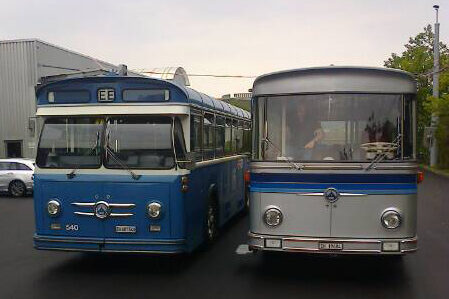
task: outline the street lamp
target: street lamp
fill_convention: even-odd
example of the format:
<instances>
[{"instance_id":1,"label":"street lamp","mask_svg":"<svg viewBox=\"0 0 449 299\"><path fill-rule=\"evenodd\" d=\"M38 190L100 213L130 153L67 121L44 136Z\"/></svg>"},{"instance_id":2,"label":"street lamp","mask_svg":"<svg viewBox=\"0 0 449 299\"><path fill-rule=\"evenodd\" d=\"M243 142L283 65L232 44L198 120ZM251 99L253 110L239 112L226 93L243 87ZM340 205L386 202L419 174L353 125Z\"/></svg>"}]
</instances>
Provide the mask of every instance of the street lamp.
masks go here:
<instances>
[{"instance_id":1,"label":"street lamp","mask_svg":"<svg viewBox=\"0 0 449 299\"><path fill-rule=\"evenodd\" d=\"M439 98L439 74L440 70L439 65L439 28L438 15L439 5L434 5L433 7L436 13L436 21L434 27L434 57L433 80L433 98ZM436 139L433 133L431 146L430 151L430 166L436 166L438 161L438 151ZM431 127L433 127L433 131L434 133L438 123L438 116L434 113L431 119Z\"/></svg>"}]
</instances>

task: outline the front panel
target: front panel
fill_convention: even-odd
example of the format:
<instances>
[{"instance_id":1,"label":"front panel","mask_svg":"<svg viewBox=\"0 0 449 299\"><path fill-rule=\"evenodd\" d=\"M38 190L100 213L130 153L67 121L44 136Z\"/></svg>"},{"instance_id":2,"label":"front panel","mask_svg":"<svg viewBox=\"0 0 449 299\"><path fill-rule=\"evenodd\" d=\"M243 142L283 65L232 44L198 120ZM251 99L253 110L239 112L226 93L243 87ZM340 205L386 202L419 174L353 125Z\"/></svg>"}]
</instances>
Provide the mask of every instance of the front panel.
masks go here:
<instances>
[{"instance_id":1,"label":"front panel","mask_svg":"<svg viewBox=\"0 0 449 299\"><path fill-rule=\"evenodd\" d=\"M385 194L383 195L371 195L351 197L342 197L332 205L332 237L367 238L395 238L414 237L416 233L417 205L417 198L416 194ZM383 226L381 222L382 213L390 209L395 209L401 212L401 225L396 229L388 229Z\"/></svg>"}]
</instances>

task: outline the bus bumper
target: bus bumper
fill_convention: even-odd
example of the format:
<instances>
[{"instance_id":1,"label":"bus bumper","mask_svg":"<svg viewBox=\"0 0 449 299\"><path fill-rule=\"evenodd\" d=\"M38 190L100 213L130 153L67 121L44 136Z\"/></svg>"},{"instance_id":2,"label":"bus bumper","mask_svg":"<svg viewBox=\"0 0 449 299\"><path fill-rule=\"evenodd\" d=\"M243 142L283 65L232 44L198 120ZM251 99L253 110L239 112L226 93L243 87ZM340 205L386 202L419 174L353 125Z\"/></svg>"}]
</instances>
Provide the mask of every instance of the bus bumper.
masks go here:
<instances>
[{"instance_id":1,"label":"bus bumper","mask_svg":"<svg viewBox=\"0 0 449 299\"><path fill-rule=\"evenodd\" d=\"M293 252L316 253L341 254L367 254L390 255L397 255L415 252L418 248L417 236L411 238L381 239L369 238L363 239L357 238L316 238L292 236L265 235L248 232L248 240L249 249L255 251L270 251Z\"/></svg>"},{"instance_id":2,"label":"bus bumper","mask_svg":"<svg viewBox=\"0 0 449 299\"><path fill-rule=\"evenodd\" d=\"M179 254L187 251L185 239L153 239L149 240L145 239L112 239L96 238L72 237L34 235L34 248L41 250L77 251L98 252L131 253L164 254Z\"/></svg>"}]
</instances>

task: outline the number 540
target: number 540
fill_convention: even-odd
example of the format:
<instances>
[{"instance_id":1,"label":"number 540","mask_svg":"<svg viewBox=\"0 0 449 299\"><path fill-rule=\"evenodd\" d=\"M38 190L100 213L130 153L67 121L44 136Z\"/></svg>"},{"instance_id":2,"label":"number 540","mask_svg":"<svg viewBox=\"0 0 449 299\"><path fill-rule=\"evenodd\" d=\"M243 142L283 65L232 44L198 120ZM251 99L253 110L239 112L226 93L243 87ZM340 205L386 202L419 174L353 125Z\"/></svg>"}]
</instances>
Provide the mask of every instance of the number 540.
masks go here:
<instances>
[{"instance_id":1,"label":"number 540","mask_svg":"<svg viewBox=\"0 0 449 299\"><path fill-rule=\"evenodd\" d=\"M66 228L67 231L77 231L79 230L79 226L76 224L67 224L65 228Z\"/></svg>"}]
</instances>

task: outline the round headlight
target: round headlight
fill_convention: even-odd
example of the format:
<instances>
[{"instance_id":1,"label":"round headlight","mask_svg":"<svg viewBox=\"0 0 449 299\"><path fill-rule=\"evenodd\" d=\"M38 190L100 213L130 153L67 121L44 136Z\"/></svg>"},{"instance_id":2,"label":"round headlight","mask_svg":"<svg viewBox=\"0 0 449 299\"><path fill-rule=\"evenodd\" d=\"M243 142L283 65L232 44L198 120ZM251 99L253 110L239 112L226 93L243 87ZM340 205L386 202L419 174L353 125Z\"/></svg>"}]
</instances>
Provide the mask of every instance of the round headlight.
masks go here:
<instances>
[{"instance_id":1,"label":"round headlight","mask_svg":"<svg viewBox=\"0 0 449 299\"><path fill-rule=\"evenodd\" d=\"M399 227L401 223L401 218L400 213L394 210L387 210L382 214L381 221L383 226L388 229L394 229Z\"/></svg>"},{"instance_id":2,"label":"round headlight","mask_svg":"<svg viewBox=\"0 0 449 299\"><path fill-rule=\"evenodd\" d=\"M151 218L159 218L161 214L161 208L162 208L161 204L156 202L153 202L148 205L148 216Z\"/></svg>"},{"instance_id":3,"label":"round headlight","mask_svg":"<svg viewBox=\"0 0 449 299\"><path fill-rule=\"evenodd\" d=\"M282 223L283 217L282 213L279 209L275 208L270 208L266 210L263 216L264 221L266 225L274 227L279 225Z\"/></svg>"},{"instance_id":4,"label":"round headlight","mask_svg":"<svg viewBox=\"0 0 449 299\"><path fill-rule=\"evenodd\" d=\"M56 200L50 200L47 204L47 211L50 216L57 216L60 212L60 203Z\"/></svg>"}]
</instances>

